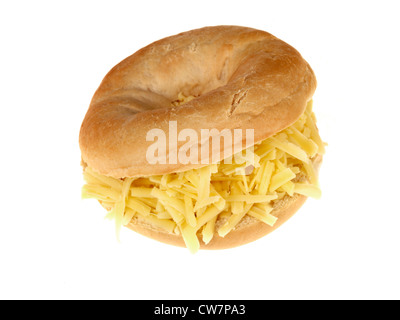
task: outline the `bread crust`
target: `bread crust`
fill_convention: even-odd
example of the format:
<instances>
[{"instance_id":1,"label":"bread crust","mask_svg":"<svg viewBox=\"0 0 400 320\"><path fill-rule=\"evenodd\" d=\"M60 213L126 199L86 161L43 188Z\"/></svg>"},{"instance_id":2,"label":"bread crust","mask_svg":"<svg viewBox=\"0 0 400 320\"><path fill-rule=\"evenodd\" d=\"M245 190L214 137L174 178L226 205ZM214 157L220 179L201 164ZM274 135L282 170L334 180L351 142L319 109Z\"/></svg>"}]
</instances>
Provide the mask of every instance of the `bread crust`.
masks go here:
<instances>
[{"instance_id":1,"label":"bread crust","mask_svg":"<svg viewBox=\"0 0 400 320\"><path fill-rule=\"evenodd\" d=\"M200 231L197 235L200 243L200 249L207 250L215 250L232 248L250 243L263 237L275 230L292 217L306 201L308 197L295 193L293 197L287 196L275 203L272 213L278 219L272 227L264 223L259 220L247 215L239 222L235 229L230 231L225 237L220 237L216 231L211 241L207 245L202 241L202 237ZM139 218L135 218L126 226L130 229L145 236L164 243L181 247L186 247L183 239L181 235L169 233L161 229L147 223ZM322 156L318 155L313 160L313 165L317 173L322 162ZM216 223L216 230L225 223L226 219L218 219Z\"/></svg>"},{"instance_id":2,"label":"bread crust","mask_svg":"<svg viewBox=\"0 0 400 320\"><path fill-rule=\"evenodd\" d=\"M168 134L168 121L177 121L177 131L190 127L200 135L200 129L243 129L254 129L254 143L263 140L293 124L305 110L307 101L311 99L316 87L315 75L309 65L295 49L267 32L238 26L218 26L198 29L186 32L157 41L138 51L115 66L102 81L91 102L80 131L80 145L83 162L99 173L117 178L156 175L182 171L201 167L205 164L149 164L146 158L146 151L153 142L145 140L148 130L159 128ZM177 107L171 107L171 103L180 94L197 96L194 100ZM221 160L225 155L222 148L213 160ZM180 148L186 142L178 142L176 149Z\"/></svg>"},{"instance_id":3,"label":"bread crust","mask_svg":"<svg viewBox=\"0 0 400 320\"><path fill-rule=\"evenodd\" d=\"M279 218L272 227L250 216L245 216L234 230L230 231L225 237L220 237L216 232L211 241L206 245L202 240L201 232L198 233L198 237L200 244L200 249L213 250L227 249L239 246L252 242L261 238L268 234L280 226L296 213L299 208L305 203L307 197L297 194L293 197L288 197L278 205L281 206L272 213L275 216ZM168 244L181 247L186 247L183 239L181 235L174 234L165 232L165 231L148 224L142 220L135 218L126 226L130 229L149 238ZM218 223L216 227L223 224L226 221L222 218Z\"/></svg>"}]
</instances>

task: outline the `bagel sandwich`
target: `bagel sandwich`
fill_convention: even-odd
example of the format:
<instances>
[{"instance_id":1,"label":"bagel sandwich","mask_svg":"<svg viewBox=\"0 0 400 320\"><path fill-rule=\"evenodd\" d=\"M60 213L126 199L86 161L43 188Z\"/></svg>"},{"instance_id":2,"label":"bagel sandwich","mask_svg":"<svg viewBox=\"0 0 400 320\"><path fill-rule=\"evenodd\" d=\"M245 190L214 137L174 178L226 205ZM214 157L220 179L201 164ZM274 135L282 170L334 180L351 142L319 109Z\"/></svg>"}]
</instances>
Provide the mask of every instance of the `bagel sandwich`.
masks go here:
<instances>
[{"instance_id":1,"label":"bagel sandwich","mask_svg":"<svg viewBox=\"0 0 400 320\"><path fill-rule=\"evenodd\" d=\"M214 26L189 31L159 40L141 49L118 64L106 75L93 97L81 127L79 138L85 184L82 190L82 198L96 198L108 212L107 217L115 220L117 235L123 226L158 241L187 248L193 253L201 249L222 249L236 247L261 238L287 221L302 205L308 197L320 198L321 194L318 182L318 171L325 149L325 143L321 140L312 108L312 97L316 88L316 79L313 71L297 50L267 32L241 26Z\"/></svg>"}]
</instances>

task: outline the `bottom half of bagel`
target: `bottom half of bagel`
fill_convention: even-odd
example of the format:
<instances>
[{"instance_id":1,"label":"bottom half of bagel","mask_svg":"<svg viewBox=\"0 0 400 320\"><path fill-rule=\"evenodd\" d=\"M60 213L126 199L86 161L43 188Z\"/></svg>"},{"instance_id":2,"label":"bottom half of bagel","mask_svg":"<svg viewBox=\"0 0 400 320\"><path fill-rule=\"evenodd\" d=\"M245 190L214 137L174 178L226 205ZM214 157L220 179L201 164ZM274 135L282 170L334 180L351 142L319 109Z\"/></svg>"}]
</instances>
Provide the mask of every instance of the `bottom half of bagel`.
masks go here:
<instances>
[{"instance_id":1,"label":"bottom half of bagel","mask_svg":"<svg viewBox=\"0 0 400 320\"><path fill-rule=\"evenodd\" d=\"M266 223L259 219L247 214L235 226L228 234L221 236L215 231L221 229L230 219L222 214L215 222L213 235L210 241L203 239L203 231L196 232L196 236L200 244L194 246L192 250L196 252L198 248L208 250L213 250L233 248L239 246L252 242L265 236L280 226L296 213L305 202L308 197L300 194L295 194L292 196L288 196L275 203L271 214L278 219L272 224ZM156 226L150 222L135 216L127 225L128 228L138 233L161 242L177 246L183 247L187 246L182 235L178 233L168 232L164 229Z\"/></svg>"},{"instance_id":2,"label":"bottom half of bagel","mask_svg":"<svg viewBox=\"0 0 400 320\"><path fill-rule=\"evenodd\" d=\"M84 165L84 177L86 181L82 191L83 198L96 198L108 212L107 217L115 220L117 235L122 225L150 238L173 245L186 247L193 253L201 249L222 249L236 247L259 239L277 228L290 218L303 204L308 197L320 198L321 193L318 182L318 172L326 146L320 138L310 100L305 111L296 122L284 130L258 143L251 148L242 151L240 157L236 157L196 169L162 175L119 179L101 175L92 168ZM235 159L242 159L239 164Z\"/></svg>"}]
</instances>

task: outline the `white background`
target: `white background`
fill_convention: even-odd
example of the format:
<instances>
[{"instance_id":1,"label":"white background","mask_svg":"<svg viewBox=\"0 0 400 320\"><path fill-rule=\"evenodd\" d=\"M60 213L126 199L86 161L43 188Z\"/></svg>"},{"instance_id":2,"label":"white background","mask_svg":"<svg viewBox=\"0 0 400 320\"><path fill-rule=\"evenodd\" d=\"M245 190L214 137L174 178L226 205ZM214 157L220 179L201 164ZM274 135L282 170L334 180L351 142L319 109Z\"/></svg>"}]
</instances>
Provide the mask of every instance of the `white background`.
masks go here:
<instances>
[{"instance_id":1,"label":"white background","mask_svg":"<svg viewBox=\"0 0 400 320\"><path fill-rule=\"evenodd\" d=\"M399 123L400 57L398 12L397 1L169 1L2 1L0 7L0 109L1 172L0 255L0 299L10 299L399 299L400 274L399 145ZM235 24L266 30L297 48L314 69L319 82L314 99L321 134L329 144L320 177L323 196L321 201L310 199L292 219L272 234L249 245L225 251L203 251L193 256L186 250L165 245L123 229L120 244L116 241L113 223L104 219L105 212L95 200L80 200L82 181L78 140L79 129L94 91L111 67L140 48L163 37L198 27L221 24Z\"/></svg>"}]
</instances>

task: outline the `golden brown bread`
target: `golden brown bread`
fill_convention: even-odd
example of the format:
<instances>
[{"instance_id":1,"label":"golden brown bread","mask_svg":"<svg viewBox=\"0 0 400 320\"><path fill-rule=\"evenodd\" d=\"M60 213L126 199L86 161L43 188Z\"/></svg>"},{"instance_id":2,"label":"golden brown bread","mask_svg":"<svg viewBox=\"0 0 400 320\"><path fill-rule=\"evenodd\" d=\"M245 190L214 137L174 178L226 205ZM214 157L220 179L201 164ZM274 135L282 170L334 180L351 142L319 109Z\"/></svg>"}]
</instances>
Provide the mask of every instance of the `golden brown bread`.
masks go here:
<instances>
[{"instance_id":1,"label":"golden brown bread","mask_svg":"<svg viewBox=\"0 0 400 320\"><path fill-rule=\"evenodd\" d=\"M311 99L316 87L316 80L313 72L307 63L295 49L267 32L238 26L216 26L189 31L157 41L138 51L117 65L106 75L94 96L82 125L80 135L80 144L83 162L99 173L117 178L163 174L201 167L201 164L161 164L149 165L146 159L146 151L153 142L146 141L146 132L157 127L168 134L168 121L177 120L178 131L184 128L195 129L200 136L200 129L254 129L254 142L263 140L293 124L305 110L307 101ZM178 107L171 107L171 102L177 99L179 93L197 98ZM178 150L185 142L178 142Z\"/></svg>"},{"instance_id":2,"label":"golden brown bread","mask_svg":"<svg viewBox=\"0 0 400 320\"><path fill-rule=\"evenodd\" d=\"M149 164L145 153L153 142L146 140L146 134L153 129L160 129L168 135L170 121L177 121L177 131L187 128L194 129L200 137L202 129L232 130L237 129L253 129L255 144L292 125L303 113L316 88L316 77L309 65L294 48L266 32L238 26L216 26L189 31L157 41L138 51L118 64L106 75L95 94L81 127L80 138L83 166L88 166L100 174L117 178L158 175L198 168L205 164ZM199 236L201 249L219 249L235 247L256 240L276 229L291 217L306 200L305 196L297 194L275 202L272 214L278 218L273 228L250 216L245 216L234 229L222 238L216 233L210 243L204 244ZM179 246L185 246L182 236L164 231L145 222L136 215L127 226L138 233L163 242ZM185 96L195 96L193 100L177 106L173 104L181 93ZM216 157L209 161L221 160L228 155L221 146ZM320 155L312 160L317 170L321 159ZM220 216L216 223L216 230L226 221ZM181 147L186 141L177 142L176 149ZM172 150L167 148L166 158ZM201 143L209 145L210 140Z\"/></svg>"},{"instance_id":3,"label":"golden brown bread","mask_svg":"<svg viewBox=\"0 0 400 320\"><path fill-rule=\"evenodd\" d=\"M280 203L280 207L272 213L278 218L277 222L272 227L259 220L247 215L240 222L236 228L228 233L225 237L220 237L217 232L208 244L205 244L202 240L201 232L198 233L198 237L200 242L200 248L213 250L216 249L225 249L240 246L254 241L266 235L276 229L289 219L303 204L306 201L307 197L297 194L293 197L287 197L285 201ZM168 233L161 229L146 223L139 218L135 218L126 226L130 229L138 233L161 242L181 247L185 247L186 246L181 235ZM225 219L220 219L216 225L216 229L226 221Z\"/></svg>"},{"instance_id":4,"label":"golden brown bread","mask_svg":"<svg viewBox=\"0 0 400 320\"><path fill-rule=\"evenodd\" d=\"M200 248L204 250L225 249L236 247L252 242L265 236L279 227L295 214L298 210L306 201L307 197L296 193L293 197L287 196L281 200L275 203L272 214L278 219L272 227L259 220L247 215L241 220L234 230L230 231L225 237L220 237L217 232L207 245L202 240L201 232L198 232L198 237L200 244ZM126 226L130 229L145 236L156 240L165 243L181 247L186 247L181 235L168 233L161 229L154 226L150 225L139 218L135 218ZM322 156L318 156L312 160L314 167L317 173L322 161ZM226 219L219 219L216 224L216 230L225 223Z\"/></svg>"}]
</instances>

